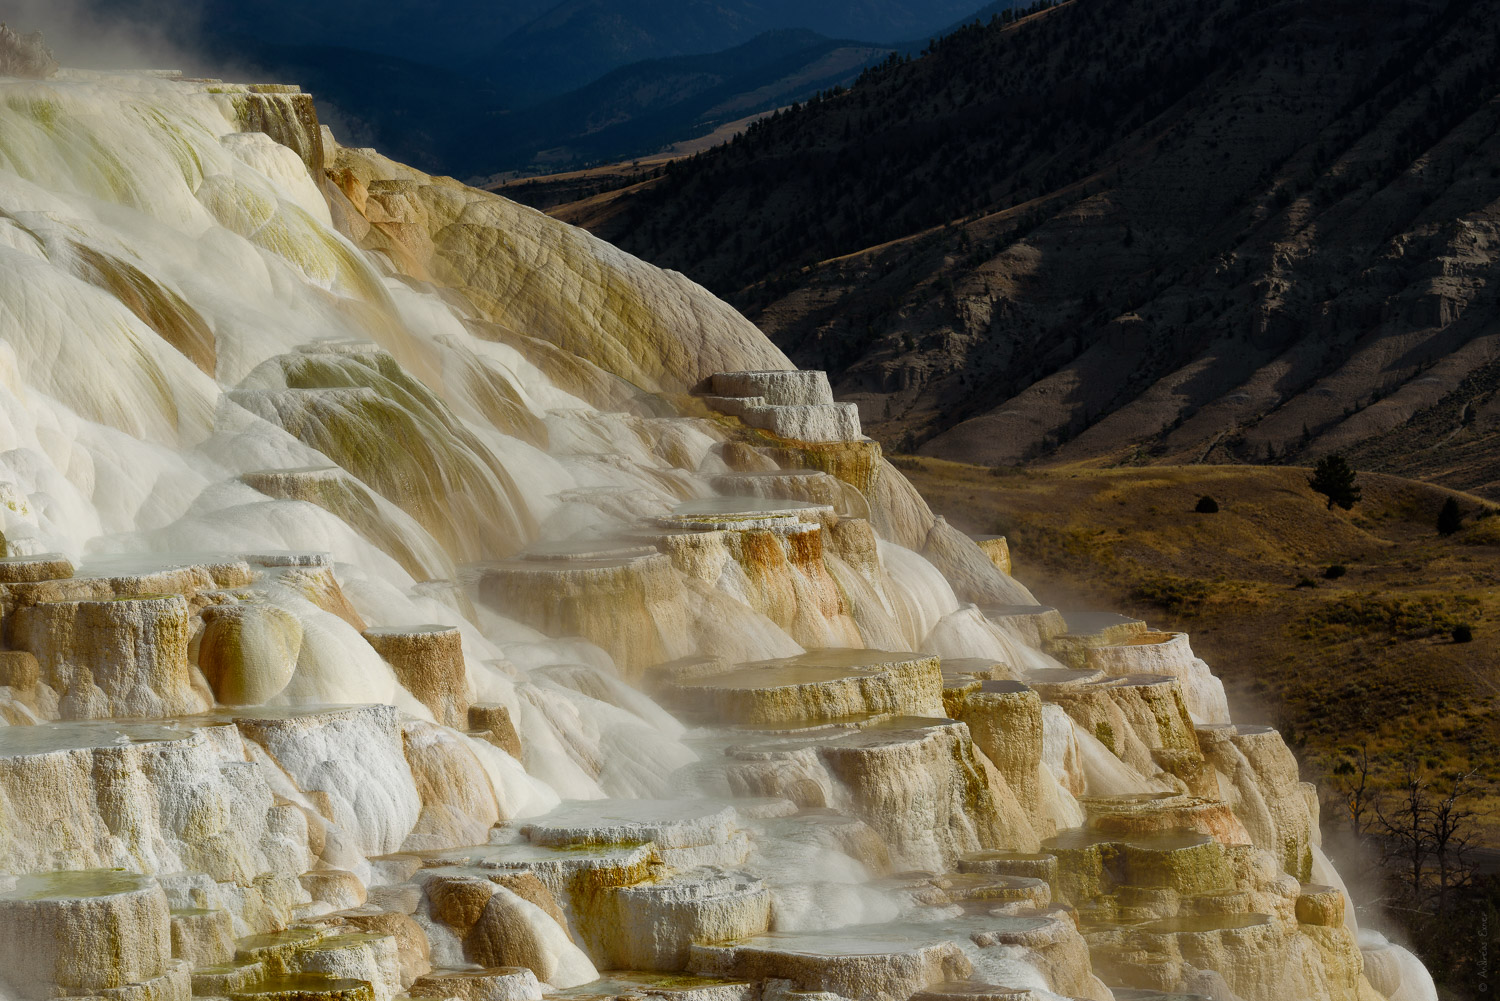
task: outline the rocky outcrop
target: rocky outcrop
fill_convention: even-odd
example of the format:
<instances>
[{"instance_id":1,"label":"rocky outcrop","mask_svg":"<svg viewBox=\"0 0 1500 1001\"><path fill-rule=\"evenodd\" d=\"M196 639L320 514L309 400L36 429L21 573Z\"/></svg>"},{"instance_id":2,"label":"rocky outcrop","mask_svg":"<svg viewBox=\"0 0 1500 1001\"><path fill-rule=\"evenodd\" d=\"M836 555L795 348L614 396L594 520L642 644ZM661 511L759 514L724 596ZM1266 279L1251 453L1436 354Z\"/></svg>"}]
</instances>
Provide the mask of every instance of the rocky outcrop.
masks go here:
<instances>
[{"instance_id":1,"label":"rocky outcrop","mask_svg":"<svg viewBox=\"0 0 1500 1001\"><path fill-rule=\"evenodd\" d=\"M113 717L153 718L202 711L210 701L196 685L187 661L189 604L179 595L111 598L103 601L43 601L18 610L11 630L13 643L37 657L42 679L58 693L62 718L93 719Z\"/></svg>"},{"instance_id":2,"label":"rocky outcrop","mask_svg":"<svg viewBox=\"0 0 1500 1001\"><path fill-rule=\"evenodd\" d=\"M392 668L401 684L430 710L436 720L446 726L463 727L468 723L470 704L469 689L460 633L456 627L437 625L379 627L365 631L363 635Z\"/></svg>"},{"instance_id":3,"label":"rocky outcrop","mask_svg":"<svg viewBox=\"0 0 1500 1001\"><path fill-rule=\"evenodd\" d=\"M762 429L781 439L814 443L856 441L862 438L857 406L835 402L825 373L797 371L714 373L709 382L712 393L703 399L713 409L739 418L751 427Z\"/></svg>"},{"instance_id":4,"label":"rocky outcrop","mask_svg":"<svg viewBox=\"0 0 1500 1001\"><path fill-rule=\"evenodd\" d=\"M579 635L600 645L631 677L638 677L646 667L689 653L679 639L686 630L682 612L682 585L669 558L650 549L551 555L539 554L485 566L479 585L479 600L506 612L550 635Z\"/></svg>"},{"instance_id":5,"label":"rocky outcrop","mask_svg":"<svg viewBox=\"0 0 1500 1001\"><path fill-rule=\"evenodd\" d=\"M55 987L79 996L114 991L116 996L127 997L124 987L178 1001L187 998L187 963L173 961L167 896L151 877L112 870L81 870L23 877L12 890L0 896L0 959L6 982L26 996L44 997Z\"/></svg>"}]
</instances>

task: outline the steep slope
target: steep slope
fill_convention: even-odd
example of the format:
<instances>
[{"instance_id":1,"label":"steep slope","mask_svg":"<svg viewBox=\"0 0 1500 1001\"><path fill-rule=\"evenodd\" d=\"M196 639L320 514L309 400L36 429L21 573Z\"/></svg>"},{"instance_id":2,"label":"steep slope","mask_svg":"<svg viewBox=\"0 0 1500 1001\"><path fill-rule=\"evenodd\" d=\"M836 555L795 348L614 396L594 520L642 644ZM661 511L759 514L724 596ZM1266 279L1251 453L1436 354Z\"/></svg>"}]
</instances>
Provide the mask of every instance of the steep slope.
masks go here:
<instances>
[{"instance_id":1,"label":"steep slope","mask_svg":"<svg viewBox=\"0 0 1500 1001\"><path fill-rule=\"evenodd\" d=\"M1453 393L1490 359L1497 197L1495 5L1484 0L1347 5L1235 0L1212 4L1077 0L1026 19L959 31L922 59L892 62L842 95L759 124L733 144L676 167L664 179L623 192L591 227L652 261L684 271L729 297L801 363L828 366L873 433L892 443L976 462L1015 462L1040 456L1135 461L1259 461L1353 447L1395 428ZM1447 483L1478 488L1485 482L1456 467ZM1400 471L1402 458L1386 448L1383 468Z\"/></svg>"}]
</instances>

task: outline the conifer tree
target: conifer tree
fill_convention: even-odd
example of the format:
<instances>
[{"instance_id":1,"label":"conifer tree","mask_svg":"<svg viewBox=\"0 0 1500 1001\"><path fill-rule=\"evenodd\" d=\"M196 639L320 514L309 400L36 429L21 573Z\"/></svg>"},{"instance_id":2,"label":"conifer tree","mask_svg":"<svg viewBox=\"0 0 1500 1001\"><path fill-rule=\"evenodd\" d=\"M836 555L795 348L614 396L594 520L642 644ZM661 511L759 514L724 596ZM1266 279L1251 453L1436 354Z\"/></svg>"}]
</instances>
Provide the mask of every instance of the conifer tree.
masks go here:
<instances>
[{"instance_id":1,"label":"conifer tree","mask_svg":"<svg viewBox=\"0 0 1500 1001\"><path fill-rule=\"evenodd\" d=\"M1336 504L1344 510L1350 510L1361 498L1361 488L1357 485L1355 472L1341 455L1336 453L1319 460L1313 475L1308 481L1308 485L1315 491L1327 496L1327 508L1331 511Z\"/></svg>"}]
</instances>

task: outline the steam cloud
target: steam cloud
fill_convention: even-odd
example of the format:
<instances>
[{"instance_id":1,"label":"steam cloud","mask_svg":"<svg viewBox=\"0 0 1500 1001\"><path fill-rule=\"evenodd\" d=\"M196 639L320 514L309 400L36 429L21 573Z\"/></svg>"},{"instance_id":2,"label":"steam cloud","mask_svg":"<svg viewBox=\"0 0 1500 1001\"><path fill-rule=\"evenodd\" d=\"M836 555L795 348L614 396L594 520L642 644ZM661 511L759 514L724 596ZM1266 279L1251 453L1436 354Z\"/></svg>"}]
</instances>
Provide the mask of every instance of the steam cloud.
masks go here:
<instances>
[{"instance_id":1,"label":"steam cloud","mask_svg":"<svg viewBox=\"0 0 1500 1001\"><path fill-rule=\"evenodd\" d=\"M155 68L199 70L204 60L194 53L202 25L202 4L183 0L11 0L0 5L0 19L19 32L43 31L47 45L64 67L92 69L132 69Z\"/></svg>"}]
</instances>

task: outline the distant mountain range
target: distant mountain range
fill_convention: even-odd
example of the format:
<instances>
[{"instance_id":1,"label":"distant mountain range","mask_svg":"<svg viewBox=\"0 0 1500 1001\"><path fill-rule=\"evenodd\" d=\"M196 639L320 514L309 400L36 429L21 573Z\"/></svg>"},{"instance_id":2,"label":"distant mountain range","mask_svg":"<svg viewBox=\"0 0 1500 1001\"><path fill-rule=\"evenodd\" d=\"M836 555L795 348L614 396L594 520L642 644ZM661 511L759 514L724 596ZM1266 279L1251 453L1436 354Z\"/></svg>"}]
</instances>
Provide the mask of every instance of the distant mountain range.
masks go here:
<instances>
[{"instance_id":1,"label":"distant mountain range","mask_svg":"<svg viewBox=\"0 0 1500 1001\"><path fill-rule=\"evenodd\" d=\"M488 132L471 158L503 170L526 169L551 163L568 165L608 160L612 152L627 148L646 153L693 134L708 133L718 126L807 97L813 92L851 82L865 68L893 50L865 43L836 41L806 30L768 32L727 52L649 61L625 66L574 92L507 116L502 126Z\"/></svg>"},{"instance_id":2,"label":"distant mountain range","mask_svg":"<svg viewBox=\"0 0 1500 1001\"><path fill-rule=\"evenodd\" d=\"M843 397L859 402L866 428L893 446L976 462L1304 461L1333 450L1350 451L1359 463L1500 496L1500 49L1498 0L1372 0L1075 0L1012 24L997 22L956 32L920 59L893 57L845 93L760 121L736 142L704 153L586 210L591 229L648 260L686 273L737 304L801 364L831 369Z\"/></svg>"},{"instance_id":3,"label":"distant mountain range","mask_svg":"<svg viewBox=\"0 0 1500 1001\"><path fill-rule=\"evenodd\" d=\"M566 0L518 29L466 67L471 74L494 81L522 103L576 89L619 67L646 60L717 52L739 46L767 32L796 28L834 38L853 38L889 46L941 30L975 9L975 0L825 0L816 4L798 0Z\"/></svg>"},{"instance_id":4,"label":"distant mountain range","mask_svg":"<svg viewBox=\"0 0 1500 1001\"><path fill-rule=\"evenodd\" d=\"M97 62L166 60L201 75L294 80L314 93L325 118L344 141L367 144L424 169L473 178L509 171L533 172L644 154L714 127L851 81L865 66L894 49L906 51L974 12L976 0L674 0L520 0L498 4L466 0L322 0L314 5L301 0L204 0L161 17L159 0L81 0L79 5L20 0L25 26L45 29L66 63L72 53Z\"/></svg>"}]
</instances>

